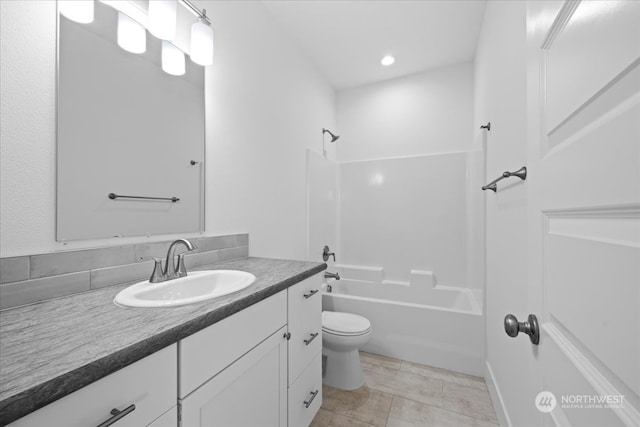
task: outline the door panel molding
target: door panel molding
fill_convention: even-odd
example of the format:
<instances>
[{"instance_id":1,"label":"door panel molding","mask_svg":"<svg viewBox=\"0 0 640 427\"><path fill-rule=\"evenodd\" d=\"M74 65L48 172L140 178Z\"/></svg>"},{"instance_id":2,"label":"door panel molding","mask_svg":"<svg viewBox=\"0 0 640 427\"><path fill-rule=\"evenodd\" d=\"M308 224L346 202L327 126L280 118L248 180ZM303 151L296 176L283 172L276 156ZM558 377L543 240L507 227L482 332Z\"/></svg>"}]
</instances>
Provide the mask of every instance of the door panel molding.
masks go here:
<instances>
[{"instance_id":1,"label":"door panel molding","mask_svg":"<svg viewBox=\"0 0 640 427\"><path fill-rule=\"evenodd\" d=\"M550 316L549 320L541 326L545 337L551 340L568 360L591 386L597 395L624 395L626 401L624 407L614 412L625 425L633 426L640 425L640 413L635 408L638 404L639 396L626 386L623 381L616 376L592 354L554 317Z\"/></svg>"},{"instance_id":2,"label":"door panel molding","mask_svg":"<svg viewBox=\"0 0 640 427\"><path fill-rule=\"evenodd\" d=\"M546 132L547 142L551 154L562 146L583 138L586 134L590 133L615 119L624 113L640 104L640 58L633 62L587 100L556 126Z\"/></svg>"},{"instance_id":3,"label":"door panel molding","mask_svg":"<svg viewBox=\"0 0 640 427\"><path fill-rule=\"evenodd\" d=\"M586 349L605 364L634 391L637 397L640 393L640 350L636 347L634 352L628 352L628 340L640 341L640 323L638 319L640 304L636 283L640 283L640 210L623 210L625 215L636 214L632 217L620 219L616 208L608 211L600 208L596 218L577 215L549 216L543 216L543 289L544 323L555 317L581 343L580 347ZM601 304L597 310L593 304Z\"/></svg>"}]
</instances>

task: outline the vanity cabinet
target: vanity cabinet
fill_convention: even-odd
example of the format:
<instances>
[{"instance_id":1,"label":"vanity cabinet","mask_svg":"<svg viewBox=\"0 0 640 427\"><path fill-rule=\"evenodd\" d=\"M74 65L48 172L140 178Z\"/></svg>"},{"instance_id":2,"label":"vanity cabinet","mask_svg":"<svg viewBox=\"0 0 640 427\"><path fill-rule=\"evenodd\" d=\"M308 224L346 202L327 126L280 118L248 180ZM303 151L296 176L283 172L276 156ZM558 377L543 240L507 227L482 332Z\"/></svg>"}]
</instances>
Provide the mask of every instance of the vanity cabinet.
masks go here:
<instances>
[{"instance_id":1,"label":"vanity cabinet","mask_svg":"<svg viewBox=\"0 0 640 427\"><path fill-rule=\"evenodd\" d=\"M54 425L69 427L96 427L115 416L110 413L113 409L124 411L135 405L132 410L113 425L119 427L137 427L146 426L161 427L176 426L177 417L170 414L176 414L177 366L177 344L174 344L93 383L52 403L10 424L9 427L32 427Z\"/></svg>"},{"instance_id":2,"label":"vanity cabinet","mask_svg":"<svg viewBox=\"0 0 640 427\"><path fill-rule=\"evenodd\" d=\"M322 404L322 338L321 295L320 288L322 280L320 275L315 275L288 289L288 327L290 335L288 345L289 374L288 379L288 423L289 427L308 426Z\"/></svg>"},{"instance_id":3,"label":"vanity cabinet","mask_svg":"<svg viewBox=\"0 0 640 427\"><path fill-rule=\"evenodd\" d=\"M221 425L227 427L239 426L300 427L309 425L322 403L321 350L322 346L321 319L320 276L316 275L301 282L181 341L179 346L181 419L183 427Z\"/></svg>"},{"instance_id":4,"label":"vanity cabinet","mask_svg":"<svg viewBox=\"0 0 640 427\"><path fill-rule=\"evenodd\" d=\"M226 426L302 427L310 425L322 402L321 350L322 346L320 275L316 275L252 305L162 350L85 387L13 423L9 427L31 427L47 425L62 425L70 427L96 427L113 417L111 409L124 410L135 404L135 409L113 423L114 427L173 427Z\"/></svg>"}]
</instances>

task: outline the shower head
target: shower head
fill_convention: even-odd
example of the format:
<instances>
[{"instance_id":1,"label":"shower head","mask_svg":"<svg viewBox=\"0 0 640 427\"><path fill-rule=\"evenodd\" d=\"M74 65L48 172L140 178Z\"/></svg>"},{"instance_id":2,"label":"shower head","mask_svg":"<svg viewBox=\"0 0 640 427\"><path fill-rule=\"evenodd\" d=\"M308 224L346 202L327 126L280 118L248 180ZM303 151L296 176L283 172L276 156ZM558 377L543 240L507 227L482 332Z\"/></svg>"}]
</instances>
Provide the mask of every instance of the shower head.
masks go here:
<instances>
[{"instance_id":1,"label":"shower head","mask_svg":"<svg viewBox=\"0 0 640 427\"><path fill-rule=\"evenodd\" d=\"M322 130L323 134L326 133L327 133L331 136L331 140L330 142L332 143L339 139L341 137L338 135L336 135L329 130L324 128Z\"/></svg>"}]
</instances>

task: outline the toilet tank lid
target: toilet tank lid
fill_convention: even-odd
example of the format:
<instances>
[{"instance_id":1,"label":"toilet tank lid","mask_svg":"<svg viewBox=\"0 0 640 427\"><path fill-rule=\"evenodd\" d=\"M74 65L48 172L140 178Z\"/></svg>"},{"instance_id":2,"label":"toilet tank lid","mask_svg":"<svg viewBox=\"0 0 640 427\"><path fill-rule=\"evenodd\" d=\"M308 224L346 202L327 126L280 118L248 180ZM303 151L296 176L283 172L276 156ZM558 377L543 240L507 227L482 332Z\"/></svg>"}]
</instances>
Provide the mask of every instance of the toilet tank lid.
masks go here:
<instances>
[{"instance_id":1,"label":"toilet tank lid","mask_svg":"<svg viewBox=\"0 0 640 427\"><path fill-rule=\"evenodd\" d=\"M340 333L351 333L349 334L364 332L371 328L371 322L366 318L355 314L340 312L322 311L322 325L323 329Z\"/></svg>"}]
</instances>

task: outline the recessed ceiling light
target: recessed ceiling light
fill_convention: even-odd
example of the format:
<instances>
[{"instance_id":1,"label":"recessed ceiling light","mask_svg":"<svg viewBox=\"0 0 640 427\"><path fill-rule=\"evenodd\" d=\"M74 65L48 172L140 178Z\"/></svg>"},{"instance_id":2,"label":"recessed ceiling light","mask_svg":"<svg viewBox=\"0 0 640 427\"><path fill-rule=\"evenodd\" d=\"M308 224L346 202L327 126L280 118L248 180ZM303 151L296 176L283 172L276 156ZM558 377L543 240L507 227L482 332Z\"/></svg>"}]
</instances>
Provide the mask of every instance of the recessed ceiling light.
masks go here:
<instances>
[{"instance_id":1,"label":"recessed ceiling light","mask_svg":"<svg viewBox=\"0 0 640 427\"><path fill-rule=\"evenodd\" d=\"M391 65L395 62L395 58L392 56L388 55L384 57L383 57L381 61L381 64L385 66L387 66Z\"/></svg>"}]
</instances>

